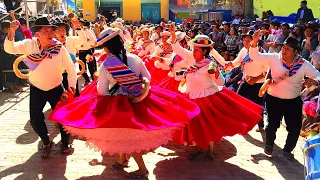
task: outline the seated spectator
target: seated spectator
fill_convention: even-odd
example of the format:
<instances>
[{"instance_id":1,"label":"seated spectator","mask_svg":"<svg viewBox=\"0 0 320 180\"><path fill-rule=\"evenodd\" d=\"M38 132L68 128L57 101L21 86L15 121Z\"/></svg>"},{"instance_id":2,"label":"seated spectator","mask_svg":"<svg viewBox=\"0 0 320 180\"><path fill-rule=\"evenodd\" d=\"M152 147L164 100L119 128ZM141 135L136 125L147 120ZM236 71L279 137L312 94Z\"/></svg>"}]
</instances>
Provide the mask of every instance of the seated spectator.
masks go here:
<instances>
[{"instance_id":1,"label":"seated spectator","mask_svg":"<svg viewBox=\"0 0 320 180\"><path fill-rule=\"evenodd\" d=\"M261 37L259 42L259 46L263 48L267 53L269 49L269 48L266 43L267 43L267 40L269 36L268 30L270 26L268 26L270 25L265 23L263 24L262 25L260 29L261 31Z\"/></svg>"},{"instance_id":2,"label":"seated spectator","mask_svg":"<svg viewBox=\"0 0 320 180\"><path fill-rule=\"evenodd\" d=\"M310 51L315 51L319 43L318 41L318 37L315 35L314 30L315 32L315 27L314 25L309 23L306 27L305 31L304 32L305 38L302 42L301 47L301 54L303 58L310 61Z\"/></svg>"},{"instance_id":3,"label":"seated spectator","mask_svg":"<svg viewBox=\"0 0 320 180\"><path fill-rule=\"evenodd\" d=\"M238 52L239 50L239 46L241 42L239 40L239 36L237 35L237 31L235 27L231 27L230 30L229 34L227 35L225 40L224 43L226 46L228 51L234 51Z\"/></svg>"},{"instance_id":4,"label":"seated spectator","mask_svg":"<svg viewBox=\"0 0 320 180\"><path fill-rule=\"evenodd\" d=\"M314 67L318 70L320 70L320 43L317 48L313 51L311 51L311 62L313 66L316 66ZM320 42L320 28L319 31L317 38L318 36L318 42Z\"/></svg>"},{"instance_id":5,"label":"seated spectator","mask_svg":"<svg viewBox=\"0 0 320 180\"><path fill-rule=\"evenodd\" d=\"M218 26L216 25L212 25L212 28L211 26L212 31L209 35L209 38L215 43L214 48L217 49L221 44L222 33L220 32L219 31Z\"/></svg>"}]
</instances>

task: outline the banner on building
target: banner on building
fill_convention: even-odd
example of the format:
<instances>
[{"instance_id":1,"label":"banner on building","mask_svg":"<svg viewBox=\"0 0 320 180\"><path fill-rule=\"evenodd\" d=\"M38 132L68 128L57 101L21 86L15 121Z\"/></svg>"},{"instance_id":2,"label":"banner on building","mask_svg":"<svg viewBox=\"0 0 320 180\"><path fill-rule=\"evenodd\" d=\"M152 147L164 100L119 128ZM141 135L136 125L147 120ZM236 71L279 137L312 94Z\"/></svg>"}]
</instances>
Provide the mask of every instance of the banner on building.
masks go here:
<instances>
[{"instance_id":1,"label":"banner on building","mask_svg":"<svg viewBox=\"0 0 320 180\"><path fill-rule=\"evenodd\" d=\"M213 4L213 0L177 0L177 5L180 6L188 6L190 3L194 5L211 5Z\"/></svg>"}]
</instances>

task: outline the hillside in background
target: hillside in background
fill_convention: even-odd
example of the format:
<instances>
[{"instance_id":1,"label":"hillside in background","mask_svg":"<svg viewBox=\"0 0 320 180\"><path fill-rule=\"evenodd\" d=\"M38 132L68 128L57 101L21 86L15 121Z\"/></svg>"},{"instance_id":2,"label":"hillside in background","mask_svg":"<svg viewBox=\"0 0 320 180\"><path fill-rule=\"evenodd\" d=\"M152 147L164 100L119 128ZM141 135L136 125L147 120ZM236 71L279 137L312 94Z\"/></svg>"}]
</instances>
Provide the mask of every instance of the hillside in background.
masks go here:
<instances>
[{"instance_id":1,"label":"hillside in background","mask_svg":"<svg viewBox=\"0 0 320 180\"><path fill-rule=\"evenodd\" d=\"M262 15L262 11L272 10L275 16L287 16L291 14L292 13L296 13L298 8L300 7L300 4L301 0L254 0L254 11L260 18ZM308 8L312 9L315 18L320 18L320 0L308 0Z\"/></svg>"}]
</instances>

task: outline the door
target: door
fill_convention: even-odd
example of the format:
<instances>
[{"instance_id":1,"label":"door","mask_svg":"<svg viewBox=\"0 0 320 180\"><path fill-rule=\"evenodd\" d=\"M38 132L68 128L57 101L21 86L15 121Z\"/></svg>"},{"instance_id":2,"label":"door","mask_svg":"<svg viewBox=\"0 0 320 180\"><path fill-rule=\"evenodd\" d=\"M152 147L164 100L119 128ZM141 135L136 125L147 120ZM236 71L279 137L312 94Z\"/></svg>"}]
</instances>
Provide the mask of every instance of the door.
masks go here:
<instances>
[{"instance_id":1,"label":"door","mask_svg":"<svg viewBox=\"0 0 320 180\"><path fill-rule=\"evenodd\" d=\"M120 17L120 7L100 7L99 10L99 14L100 14L106 17L108 20L110 22L114 20L118 17Z\"/></svg>"},{"instance_id":2,"label":"door","mask_svg":"<svg viewBox=\"0 0 320 180\"><path fill-rule=\"evenodd\" d=\"M107 19L108 17L109 22L111 22L117 18L117 17L121 17L122 13L121 15L121 5L122 7L121 3L108 3L102 2L98 10L98 13L105 16Z\"/></svg>"},{"instance_id":3,"label":"door","mask_svg":"<svg viewBox=\"0 0 320 180\"><path fill-rule=\"evenodd\" d=\"M145 4L144 2L141 6L141 14L142 12L141 17L143 18L147 21L148 18L150 18L152 23L160 23L161 17L161 12L160 5L159 3Z\"/></svg>"}]
</instances>

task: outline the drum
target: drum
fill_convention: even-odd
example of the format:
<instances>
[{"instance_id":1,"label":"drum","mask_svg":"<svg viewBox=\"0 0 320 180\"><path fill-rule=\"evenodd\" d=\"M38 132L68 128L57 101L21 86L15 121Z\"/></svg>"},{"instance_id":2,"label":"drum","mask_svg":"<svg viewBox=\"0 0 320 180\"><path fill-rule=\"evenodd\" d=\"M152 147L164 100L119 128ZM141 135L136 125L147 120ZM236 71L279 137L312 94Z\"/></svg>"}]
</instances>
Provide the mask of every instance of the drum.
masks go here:
<instances>
[{"instance_id":1,"label":"drum","mask_svg":"<svg viewBox=\"0 0 320 180\"><path fill-rule=\"evenodd\" d=\"M304 163L305 161L305 179L308 180L320 180L320 135L316 135L316 136L306 141L305 144L303 144L301 148L302 148L305 158Z\"/></svg>"}]
</instances>

